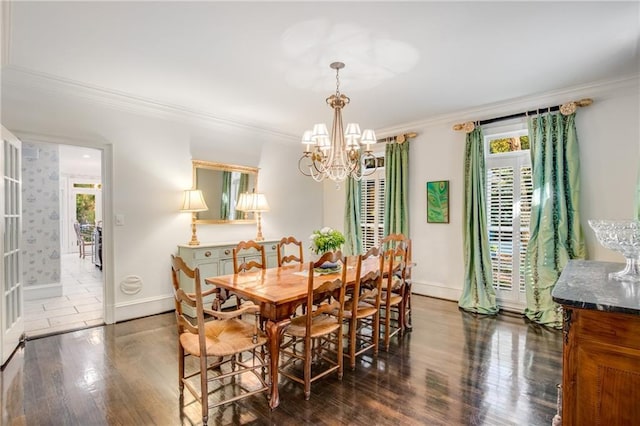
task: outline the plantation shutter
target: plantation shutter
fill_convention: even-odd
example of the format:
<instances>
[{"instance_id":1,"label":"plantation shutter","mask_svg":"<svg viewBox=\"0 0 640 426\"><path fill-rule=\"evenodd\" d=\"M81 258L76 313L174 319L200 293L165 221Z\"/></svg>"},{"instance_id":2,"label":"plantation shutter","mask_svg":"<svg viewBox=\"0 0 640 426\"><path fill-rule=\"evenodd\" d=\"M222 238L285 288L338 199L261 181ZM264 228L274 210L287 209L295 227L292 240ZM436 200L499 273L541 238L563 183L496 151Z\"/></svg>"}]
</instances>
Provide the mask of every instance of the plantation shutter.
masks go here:
<instances>
[{"instance_id":1,"label":"plantation shutter","mask_svg":"<svg viewBox=\"0 0 640 426\"><path fill-rule=\"evenodd\" d=\"M520 267L519 290L523 292L525 291L525 255L530 236L529 230L531 217L531 207L533 190L532 175L532 171L531 166L522 166L520 169L520 240L519 261Z\"/></svg>"},{"instance_id":2,"label":"plantation shutter","mask_svg":"<svg viewBox=\"0 0 640 426\"><path fill-rule=\"evenodd\" d=\"M514 167L496 167L487 170L487 181L488 201L487 206L488 212L487 216L489 223L489 240L494 286L500 289L510 290L512 286L513 272L513 225L514 187Z\"/></svg>"},{"instance_id":3,"label":"plantation shutter","mask_svg":"<svg viewBox=\"0 0 640 426\"><path fill-rule=\"evenodd\" d=\"M366 252L370 247L378 246L384 235L384 221L385 189L384 170L378 169L373 175L362 179L361 184L361 226L363 242L362 250Z\"/></svg>"}]
</instances>

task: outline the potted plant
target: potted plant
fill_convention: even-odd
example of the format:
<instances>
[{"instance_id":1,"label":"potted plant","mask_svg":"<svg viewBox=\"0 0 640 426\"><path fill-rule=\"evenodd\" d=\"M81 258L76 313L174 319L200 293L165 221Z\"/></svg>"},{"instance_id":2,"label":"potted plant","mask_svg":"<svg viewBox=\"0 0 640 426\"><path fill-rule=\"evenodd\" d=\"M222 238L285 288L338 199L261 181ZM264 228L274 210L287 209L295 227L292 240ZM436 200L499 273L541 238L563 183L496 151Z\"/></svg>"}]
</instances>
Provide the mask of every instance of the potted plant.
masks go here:
<instances>
[{"instance_id":1,"label":"potted plant","mask_svg":"<svg viewBox=\"0 0 640 426\"><path fill-rule=\"evenodd\" d=\"M340 250L345 241L344 235L339 231L329 227L325 227L319 230L315 230L310 237L311 245L310 247L311 251L319 256L329 251L333 251ZM340 265L326 263L323 265L323 269L334 269Z\"/></svg>"}]
</instances>

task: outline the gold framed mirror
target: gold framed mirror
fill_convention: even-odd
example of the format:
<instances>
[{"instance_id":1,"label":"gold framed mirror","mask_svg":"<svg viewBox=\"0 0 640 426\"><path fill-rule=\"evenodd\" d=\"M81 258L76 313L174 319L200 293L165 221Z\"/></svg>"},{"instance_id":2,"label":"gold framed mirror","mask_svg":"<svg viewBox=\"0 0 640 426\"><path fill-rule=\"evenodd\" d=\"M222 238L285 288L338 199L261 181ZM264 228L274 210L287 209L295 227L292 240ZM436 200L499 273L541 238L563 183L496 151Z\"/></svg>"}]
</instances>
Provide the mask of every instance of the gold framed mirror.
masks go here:
<instances>
[{"instance_id":1,"label":"gold framed mirror","mask_svg":"<svg viewBox=\"0 0 640 426\"><path fill-rule=\"evenodd\" d=\"M193 188L201 190L208 210L196 213L196 222L213 224L246 223L256 223L254 213L241 212L235 209L240 193L257 191L258 168L196 160L192 160L193 170Z\"/></svg>"}]
</instances>

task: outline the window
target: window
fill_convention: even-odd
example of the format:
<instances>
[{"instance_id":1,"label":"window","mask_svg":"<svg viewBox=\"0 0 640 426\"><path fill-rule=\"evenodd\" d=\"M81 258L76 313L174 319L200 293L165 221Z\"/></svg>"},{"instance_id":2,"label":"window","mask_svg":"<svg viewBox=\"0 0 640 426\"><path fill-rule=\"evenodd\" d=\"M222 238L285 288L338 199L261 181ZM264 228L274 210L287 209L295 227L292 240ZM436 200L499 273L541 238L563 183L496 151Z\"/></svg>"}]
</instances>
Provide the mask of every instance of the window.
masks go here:
<instances>
[{"instance_id":1,"label":"window","mask_svg":"<svg viewBox=\"0 0 640 426\"><path fill-rule=\"evenodd\" d=\"M360 210L361 221L360 226L362 234L363 252L365 252L372 247L377 246L384 236L385 178L384 157L376 157L377 169L373 174L362 178L361 182L361 212Z\"/></svg>"},{"instance_id":2,"label":"window","mask_svg":"<svg viewBox=\"0 0 640 426\"><path fill-rule=\"evenodd\" d=\"M532 187L531 165L527 129L521 129L498 133L488 131L485 136L487 196L487 214L490 254L491 258L494 288L502 305L520 308L525 303L524 264L526 249L529 238L529 229L531 209Z\"/></svg>"}]
</instances>

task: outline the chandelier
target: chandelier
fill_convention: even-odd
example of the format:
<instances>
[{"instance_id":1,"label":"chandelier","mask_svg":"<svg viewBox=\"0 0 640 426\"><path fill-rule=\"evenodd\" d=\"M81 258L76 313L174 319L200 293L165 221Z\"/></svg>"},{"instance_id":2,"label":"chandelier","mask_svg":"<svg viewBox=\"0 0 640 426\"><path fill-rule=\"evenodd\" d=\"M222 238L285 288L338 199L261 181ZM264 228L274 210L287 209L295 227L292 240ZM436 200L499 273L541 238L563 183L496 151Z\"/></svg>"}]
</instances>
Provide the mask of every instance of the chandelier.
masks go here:
<instances>
[{"instance_id":1,"label":"chandelier","mask_svg":"<svg viewBox=\"0 0 640 426\"><path fill-rule=\"evenodd\" d=\"M374 130L366 129L361 134L359 125L355 123L348 123L345 131L343 127L342 110L350 101L349 97L340 92L339 70L345 67L345 63L339 62L330 63L330 68L336 69L336 92L326 99L327 104L334 110L331 134L330 135L324 123L314 125L312 130L305 131L302 140L306 147L298 164L298 168L303 175L312 177L315 181L322 181L327 178L337 182L343 181L349 177L359 180L363 177L372 174L376 169L376 162L370 146L377 142ZM363 170L363 163L368 159L372 160L365 162L372 167ZM364 152L359 151L364 144Z\"/></svg>"}]
</instances>

